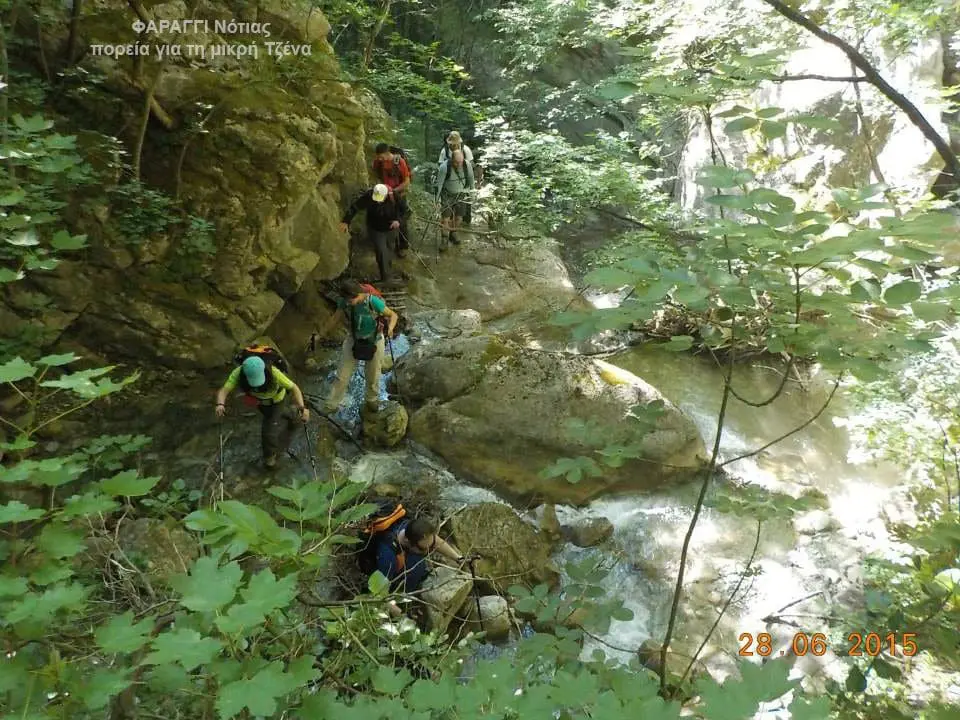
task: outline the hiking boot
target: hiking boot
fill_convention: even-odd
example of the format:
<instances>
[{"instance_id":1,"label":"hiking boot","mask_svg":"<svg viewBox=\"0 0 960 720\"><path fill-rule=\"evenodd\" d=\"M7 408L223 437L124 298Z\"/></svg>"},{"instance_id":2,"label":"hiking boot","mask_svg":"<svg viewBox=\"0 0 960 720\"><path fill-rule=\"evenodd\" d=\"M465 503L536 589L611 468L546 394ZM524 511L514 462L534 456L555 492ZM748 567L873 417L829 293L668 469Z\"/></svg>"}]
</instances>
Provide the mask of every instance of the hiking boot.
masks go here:
<instances>
[{"instance_id":1,"label":"hiking boot","mask_svg":"<svg viewBox=\"0 0 960 720\"><path fill-rule=\"evenodd\" d=\"M452 231L449 235L449 242L455 245L460 245L460 240L456 238L455 234Z\"/></svg>"}]
</instances>

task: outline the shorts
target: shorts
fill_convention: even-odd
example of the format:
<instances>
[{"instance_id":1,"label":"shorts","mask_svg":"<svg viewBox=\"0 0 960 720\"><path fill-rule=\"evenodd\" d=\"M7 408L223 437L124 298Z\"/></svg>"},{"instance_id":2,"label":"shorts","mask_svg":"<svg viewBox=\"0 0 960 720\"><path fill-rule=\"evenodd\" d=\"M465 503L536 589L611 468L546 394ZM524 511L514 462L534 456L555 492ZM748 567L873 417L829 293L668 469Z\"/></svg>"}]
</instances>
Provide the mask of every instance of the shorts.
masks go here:
<instances>
[{"instance_id":1,"label":"shorts","mask_svg":"<svg viewBox=\"0 0 960 720\"><path fill-rule=\"evenodd\" d=\"M444 193L441 196L442 217L448 219L452 217L463 218L468 214L470 206L470 195L462 193L455 196Z\"/></svg>"}]
</instances>

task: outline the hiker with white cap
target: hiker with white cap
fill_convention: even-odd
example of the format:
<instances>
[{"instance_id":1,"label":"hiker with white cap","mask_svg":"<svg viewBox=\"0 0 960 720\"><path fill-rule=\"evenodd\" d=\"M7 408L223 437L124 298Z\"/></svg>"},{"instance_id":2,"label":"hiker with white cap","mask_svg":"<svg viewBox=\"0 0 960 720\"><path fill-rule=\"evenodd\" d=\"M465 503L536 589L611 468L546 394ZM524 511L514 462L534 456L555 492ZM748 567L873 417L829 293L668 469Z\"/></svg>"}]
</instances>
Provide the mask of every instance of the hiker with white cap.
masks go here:
<instances>
[{"instance_id":1,"label":"hiker with white cap","mask_svg":"<svg viewBox=\"0 0 960 720\"><path fill-rule=\"evenodd\" d=\"M215 410L218 417L224 417L227 396L238 387L256 404L261 416L261 438L264 463L269 468L276 467L278 454L287 451L296 427L296 421L284 403L288 390L293 398L301 421L305 423L310 419L302 391L289 377L276 366L278 353L268 346L254 346L245 350L240 356L245 356L240 365L233 370L217 393Z\"/></svg>"},{"instance_id":2,"label":"hiker with white cap","mask_svg":"<svg viewBox=\"0 0 960 720\"><path fill-rule=\"evenodd\" d=\"M343 217L340 225L341 231L346 232L355 215L362 209L366 209L367 233L374 248L381 282L390 282L391 249L396 241L398 229L400 228L400 213L398 203L385 184L378 184L359 195L353 202Z\"/></svg>"}]
</instances>

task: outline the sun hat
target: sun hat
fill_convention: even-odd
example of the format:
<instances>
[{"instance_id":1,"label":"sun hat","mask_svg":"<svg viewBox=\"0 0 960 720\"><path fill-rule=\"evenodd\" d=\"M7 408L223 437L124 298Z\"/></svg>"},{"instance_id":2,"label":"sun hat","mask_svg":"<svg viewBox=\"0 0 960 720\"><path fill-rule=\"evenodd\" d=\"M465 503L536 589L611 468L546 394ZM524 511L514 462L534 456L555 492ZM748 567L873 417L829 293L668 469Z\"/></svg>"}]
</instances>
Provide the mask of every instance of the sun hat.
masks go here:
<instances>
[{"instance_id":1,"label":"sun hat","mask_svg":"<svg viewBox=\"0 0 960 720\"><path fill-rule=\"evenodd\" d=\"M376 184L373 189L373 193L372 197L374 201L379 203L384 201L388 195L389 189L385 184Z\"/></svg>"},{"instance_id":2,"label":"sun hat","mask_svg":"<svg viewBox=\"0 0 960 720\"><path fill-rule=\"evenodd\" d=\"M241 366L244 374L251 387L258 387L264 385L266 381L265 372L265 363L260 357L249 357L243 361Z\"/></svg>"}]
</instances>

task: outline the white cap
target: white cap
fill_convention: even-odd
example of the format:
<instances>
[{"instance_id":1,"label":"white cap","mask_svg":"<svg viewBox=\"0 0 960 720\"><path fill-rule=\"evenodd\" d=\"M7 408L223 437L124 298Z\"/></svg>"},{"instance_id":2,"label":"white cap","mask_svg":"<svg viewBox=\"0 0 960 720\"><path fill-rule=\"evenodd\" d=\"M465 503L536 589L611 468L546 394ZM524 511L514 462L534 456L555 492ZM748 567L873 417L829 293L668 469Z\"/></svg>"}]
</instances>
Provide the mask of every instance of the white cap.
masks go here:
<instances>
[{"instance_id":1,"label":"white cap","mask_svg":"<svg viewBox=\"0 0 960 720\"><path fill-rule=\"evenodd\" d=\"M372 197L374 201L379 203L385 200L389 192L389 188L384 184L378 184L374 186L373 191Z\"/></svg>"}]
</instances>

